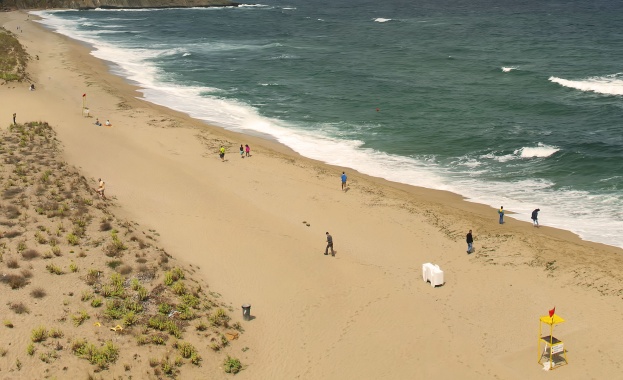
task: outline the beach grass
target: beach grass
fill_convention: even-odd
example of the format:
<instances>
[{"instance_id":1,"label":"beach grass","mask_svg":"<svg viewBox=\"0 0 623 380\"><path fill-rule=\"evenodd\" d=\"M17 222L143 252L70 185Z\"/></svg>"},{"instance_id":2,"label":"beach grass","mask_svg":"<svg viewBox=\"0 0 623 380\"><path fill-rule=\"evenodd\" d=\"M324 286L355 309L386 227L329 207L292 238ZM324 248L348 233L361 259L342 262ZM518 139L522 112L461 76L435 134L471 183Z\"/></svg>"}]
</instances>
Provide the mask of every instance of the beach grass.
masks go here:
<instances>
[{"instance_id":1,"label":"beach grass","mask_svg":"<svg viewBox=\"0 0 623 380\"><path fill-rule=\"evenodd\" d=\"M3 28L0 28L0 78L8 82L11 81L20 81L27 79L28 75L26 69L29 56L13 33Z\"/></svg>"},{"instance_id":2,"label":"beach grass","mask_svg":"<svg viewBox=\"0 0 623 380\"><path fill-rule=\"evenodd\" d=\"M19 319L19 327L30 329L30 340L19 350L43 363L61 365L69 360L62 344L71 342L70 352L84 360L86 372L93 366L97 372L119 369L138 377L148 368L151 373L183 378L184 374L201 365L223 365L218 353L230 345L223 332L229 328L231 306L220 300L217 292L203 292L207 286L191 276L183 264L157 246L152 230L149 244L134 235L140 225L117 218L111 211L112 201L95 198L88 180L58 158L60 148L53 129L45 121L12 125L3 133L1 154L6 172L12 174L0 178L2 193L3 224L9 228L0 239L2 262L7 273L0 278L0 294L3 298L23 288L31 297L7 304ZM144 365L120 363L118 359L140 351L142 346L161 359ZM48 325L41 325L41 319L29 316L51 313L39 300L45 298L50 305L56 302L59 307L52 310ZM17 338L13 322L5 318L3 338L10 340ZM100 337L105 332L113 339L116 335L130 335L136 337L121 345ZM243 367L230 357L227 371L234 374ZM46 290L52 277L55 284L53 295ZM18 358L14 365L14 370L24 370ZM128 257L136 258L137 264L128 264ZM37 190L28 193L24 190L35 185Z\"/></svg>"}]
</instances>

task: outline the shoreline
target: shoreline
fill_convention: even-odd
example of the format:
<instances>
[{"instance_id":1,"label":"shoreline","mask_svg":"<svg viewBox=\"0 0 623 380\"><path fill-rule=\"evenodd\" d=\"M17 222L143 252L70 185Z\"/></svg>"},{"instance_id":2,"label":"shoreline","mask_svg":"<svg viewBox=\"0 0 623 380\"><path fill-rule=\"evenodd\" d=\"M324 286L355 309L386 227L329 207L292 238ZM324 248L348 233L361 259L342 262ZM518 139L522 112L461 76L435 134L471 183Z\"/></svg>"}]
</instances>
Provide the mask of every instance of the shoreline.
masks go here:
<instances>
[{"instance_id":1,"label":"shoreline","mask_svg":"<svg viewBox=\"0 0 623 380\"><path fill-rule=\"evenodd\" d=\"M278 137L252 130L246 131L210 123L200 119L196 119L183 112L147 100L141 92L141 84L125 77L112 73L117 68L121 68L115 62L95 57L90 53L96 48L87 42L76 40L61 34L57 34L73 42L85 47L89 53L80 55L80 59L86 59L90 58L104 63L105 68L97 69L121 80L121 82L115 80L115 91L125 94L126 102L130 97L130 92L132 98L155 107L160 107L161 111L166 112L175 117L183 117L188 121L192 121L194 127L200 128L204 127L209 128L218 133L233 133L233 138L242 139L247 136L261 139L258 144L269 144L270 149L309 160L336 170L348 169L351 173L355 173L373 181L382 181L383 184L403 189L408 192L416 192L429 191L445 193L456 195L466 202L486 208L493 218L497 217L496 213L497 207L471 199L462 194L430 187L424 187L402 182L398 182L368 174L363 173L347 166L341 167L313 158L302 155L290 147L278 141ZM623 253L623 248L616 245L583 238L577 232L563 227L553 227L546 224L541 226L551 230L569 232L580 241L620 249ZM517 213L507 207L506 216L512 219L514 223L525 223L532 226L531 221L518 219L512 216ZM124 85L134 89L129 92L124 89ZM39 24L43 28L54 33L51 29ZM523 213L524 219L529 215ZM484 213L485 208L479 211Z\"/></svg>"},{"instance_id":2,"label":"shoreline","mask_svg":"<svg viewBox=\"0 0 623 380\"><path fill-rule=\"evenodd\" d=\"M618 367L589 349L596 335L606 343L623 328L619 322L605 333L587 327L595 316L616 318L622 310L623 249L582 240L571 232L545 227L536 230L528 223L514 220L500 227L494 208L465 201L460 195L386 181L302 157L278 143L213 127L175 111L137 99L137 87L110 73L106 64L91 56L87 47L30 22L20 39L30 53L43 59L31 62L38 90L29 94L25 84L0 89L0 96L11 94L10 104L18 111L18 120L27 120L27 115L51 122L65 148L65 157L89 178L106 178L108 195L117 197L119 212L159 232L163 247L181 253L179 259L200 266L202 275L235 304L250 302L257 319L247 325L245 337L258 349L249 352L250 369L239 374L244 378L343 378L346 374L368 378L393 377L404 378L415 373L464 378L538 378L543 372L535 363L536 319L555 304L569 323L567 333L576 364L555 372L571 378L614 375ZM421 282L420 264L431 261L446 270L446 285L436 290ZM80 94L88 91L92 115L113 121L113 129L98 128L80 115ZM331 231L336 242L337 257L323 257L325 231ZM466 256L464 238L468 228L474 230L476 253ZM253 157L240 160L235 149L239 143L250 143ZM222 164L215 153L221 143L231 144L227 162ZM348 171L350 191L339 192L339 172ZM468 356L471 361L438 359L439 352ZM503 307L509 314L508 319L496 322L489 318ZM391 339L393 325L397 327L402 339ZM499 335L515 344L509 347L498 340ZM16 22L19 14L11 12L12 22ZM623 353L615 348L612 355Z\"/></svg>"},{"instance_id":3,"label":"shoreline","mask_svg":"<svg viewBox=\"0 0 623 380\"><path fill-rule=\"evenodd\" d=\"M367 162L366 157L360 157L368 164L362 164L355 159L350 158L350 166L346 159L342 163L347 167L354 166L359 173L365 173L371 178L381 178L397 184L404 184L418 188L424 188L436 191L449 191L459 195L469 202L489 207L493 215L501 203L507 210L507 216L513 220L531 223L529 218L530 212L536 207L531 207L530 202L525 200L521 201L517 198L505 199L504 192L499 189L495 193L490 193L481 187L487 182L478 182L473 190L469 185L461 187L441 178L433 179L426 184L426 178L423 186L417 178L407 176L396 176L389 166L386 172L380 171L374 161ZM171 112L177 112L181 115L188 116L185 112L193 114L200 122L209 127L261 138L271 140L281 141L287 148L302 153L301 155L314 161L338 168L335 163L343 160L331 159L332 153L320 154L312 150L301 149L301 145L295 143L303 141L297 139L288 147L288 138L284 141L278 129L273 136L250 130L238 128L223 120L223 125L216 124L212 125L203 119L209 117L209 113L196 112L191 110L188 105L177 107L175 103L169 104L166 96L162 99L163 92L152 92L153 87L146 81L144 89L139 82L123 77L126 75L137 80L136 74L131 71L119 76L128 83L138 89L138 95L143 101L170 107ZM592 226L589 219L580 219L580 222L572 223L571 209L565 201L557 202L545 197L545 199L532 200L536 206L546 207L541 215L546 227L569 231L578 236L581 240L619 248L623 248L622 243L613 235L599 232L610 230L605 227L599 230L600 222ZM109 72L115 73L124 68L113 61L109 61L99 53L92 52L93 56L107 63L110 67ZM97 49L97 45L93 46L88 42L72 40L90 47L91 51ZM195 107L199 109L206 106L200 99ZM483 191L473 191L479 188ZM357 154L355 151L349 154Z\"/></svg>"}]
</instances>

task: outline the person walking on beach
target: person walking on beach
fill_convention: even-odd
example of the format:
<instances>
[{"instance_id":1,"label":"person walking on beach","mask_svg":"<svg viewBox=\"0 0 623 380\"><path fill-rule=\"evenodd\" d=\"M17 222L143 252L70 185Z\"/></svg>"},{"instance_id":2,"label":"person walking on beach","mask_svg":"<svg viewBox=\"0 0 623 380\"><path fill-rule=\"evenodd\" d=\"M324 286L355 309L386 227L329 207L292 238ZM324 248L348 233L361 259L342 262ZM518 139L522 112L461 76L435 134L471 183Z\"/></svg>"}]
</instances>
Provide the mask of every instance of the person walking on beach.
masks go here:
<instances>
[{"instance_id":1,"label":"person walking on beach","mask_svg":"<svg viewBox=\"0 0 623 380\"><path fill-rule=\"evenodd\" d=\"M96 189L96 193L103 199L106 200L105 193L104 195L105 189L105 182L100 178L97 180L99 181L99 185L97 191Z\"/></svg>"},{"instance_id":2,"label":"person walking on beach","mask_svg":"<svg viewBox=\"0 0 623 380\"><path fill-rule=\"evenodd\" d=\"M223 163L224 161L225 154L225 150L224 146L221 146L219 151L219 155L222 161Z\"/></svg>"},{"instance_id":3,"label":"person walking on beach","mask_svg":"<svg viewBox=\"0 0 623 380\"><path fill-rule=\"evenodd\" d=\"M248 144L245 144L245 152L246 157L249 157L250 155L250 148Z\"/></svg>"},{"instance_id":4,"label":"person walking on beach","mask_svg":"<svg viewBox=\"0 0 623 380\"><path fill-rule=\"evenodd\" d=\"M244 148L242 144L241 144L239 149L240 151L240 157L243 158L244 158Z\"/></svg>"},{"instance_id":5,"label":"person walking on beach","mask_svg":"<svg viewBox=\"0 0 623 380\"><path fill-rule=\"evenodd\" d=\"M504 210L502 205L498 211L499 217L499 224L503 224L504 222Z\"/></svg>"},{"instance_id":6,"label":"person walking on beach","mask_svg":"<svg viewBox=\"0 0 623 380\"><path fill-rule=\"evenodd\" d=\"M333 244L333 240L331 234L330 236L329 232L326 232L326 238L327 246L326 246L324 255L328 255L328 251L330 247L331 250L331 253L333 257L334 255Z\"/></svg>"},{"instance_id":7,"label":"person walking on beach","mask_svg":"<svg viewBox=\"0 0 623 380\"><path fill-rule=\"evenodd\" d=\"M533 222L533 226L538 228L539 227L538 218L538 214L540 211L539 207L532 212L531 218Z\"/></svg>"},{"instance_id":8,"label":"person walking on beach","mask_svg":"<svg viewBox=\"0 0 623 380\"><path fill-rule=\"evenodd\" d=\"M341 176L342 191L343 190L345 190L347 186L347 177L344 171Z\"/></svg>"},{"instance_id":9,"label":"person walking on beach","mask_svg":"<svg viewBox=\"0 0 623 380\"><path fill-rule=\"evenodd\" d=\"M13 124L16 125L16 113L13 113Z\"/></svg>"},{"instance_id":10,"label":"person walking on beach","mask_svg":"<svg viewBox=\"0 0 623 380\"><path fill-rule=\"evenodd\" d=\"M470 229L466 236L467 248L467 253L470 254L472 253L473 245L473 241L472 230Z\"/></svg>"}]
</instances>

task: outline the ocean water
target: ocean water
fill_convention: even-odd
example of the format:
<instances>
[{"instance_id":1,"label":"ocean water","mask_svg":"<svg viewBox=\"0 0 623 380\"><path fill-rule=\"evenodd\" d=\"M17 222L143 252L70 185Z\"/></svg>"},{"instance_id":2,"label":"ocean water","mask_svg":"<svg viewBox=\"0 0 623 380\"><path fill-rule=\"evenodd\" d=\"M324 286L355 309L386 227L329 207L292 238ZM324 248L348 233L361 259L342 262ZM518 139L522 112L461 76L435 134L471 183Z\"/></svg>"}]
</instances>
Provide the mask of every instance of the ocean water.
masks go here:
<instances>
[{"instance_id":1,"label":"ocean water","mask_svg":"<svg viewBox=\"0 0 623 380\"><path fill-rule=\"evenodd\" d=\"M227 8L149 10L40 11L43 25L94 47L93 55L109 62L113 72L141 86L145 99L228 129L265 136L278 140L305 156L402 183L455 192L472 201L517 212L512 218L528 221L532 210L540 207L540 224L571 230L587 240L623 247L623 26L623 3L619 0L495 0L350 1L308 0L265 0L259 3Z\"/></svg>"}]
</instances>

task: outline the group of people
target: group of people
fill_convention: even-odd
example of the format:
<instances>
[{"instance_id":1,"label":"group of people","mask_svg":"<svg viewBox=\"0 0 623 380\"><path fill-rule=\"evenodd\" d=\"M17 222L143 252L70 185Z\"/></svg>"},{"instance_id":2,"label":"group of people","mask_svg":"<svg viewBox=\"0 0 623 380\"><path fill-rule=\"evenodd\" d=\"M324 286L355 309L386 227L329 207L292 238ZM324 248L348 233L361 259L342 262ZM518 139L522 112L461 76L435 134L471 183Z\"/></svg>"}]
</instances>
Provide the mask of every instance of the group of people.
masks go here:
<instances>
[{"instance_id":1,"label":"group of people","mask_svg":"<svg viewBox=\"0 0 623 380\"><path fill-rule=\"evenodd\" d=\"M467 253L470 254L473 252L473 239L472 230L470 229L466 236L467 249ZM533 226L539 228L538 215L540 211L540 207L532 211L531 218L533 222ZM504 224L504 216L505 212L503 206L498 209L499 219L499 224Z\"/></svg>"},{"instance_id":2,"label":"group of people","mask_svg":"<svg viewBox=\"0 0 623 380\"><path fill-rule=\"evenodd\" d=\"M95 125L100 126L102 126L102 124L99 120L99 118L96 118ZM105 126L109 126L108 127L112 126L112 123L107 119L105 123Z\"/></svg>"},{"instance_id":3,"label":"group of people","mask_svg":"<svg viewBox=\"0 0 623 380\"><path fill-rule=\"evenodd\" d=\"M241 158L250 157L250 146L247 144L243 145L241 144L239 149ZM225 160L225 156L226 150L225 148L222 144L219 150L219 156L223 163Z\"/></svg>"}]
</instances>

